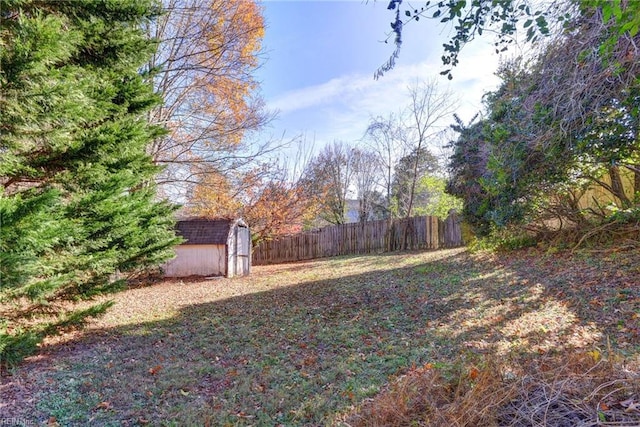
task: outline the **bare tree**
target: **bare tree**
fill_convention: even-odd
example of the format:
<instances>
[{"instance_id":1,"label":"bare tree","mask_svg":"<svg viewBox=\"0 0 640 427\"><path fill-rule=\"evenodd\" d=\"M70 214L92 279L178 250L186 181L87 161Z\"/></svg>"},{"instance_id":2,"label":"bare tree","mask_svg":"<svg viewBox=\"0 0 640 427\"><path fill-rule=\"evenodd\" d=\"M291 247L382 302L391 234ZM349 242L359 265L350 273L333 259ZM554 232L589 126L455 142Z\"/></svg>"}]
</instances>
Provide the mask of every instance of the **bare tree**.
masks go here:
<instances>
[{"instance_id":1,"label":"bare tree","mask_svg":"<svg viewBox=\"0 0 640 427\"><path fill-rule=\"evenodd\" d=\"M457 105L457 101L449 90L441 90L435 80L415 84L409 88L410 103L403 117L403 123L408 135L408 142L414 155L409 168L409 174L410 183L405 217L411 217L415 199L416 185L420 177L421 162L423 155L429 151L428 145L437 141L439 133L446 128L444 121L449 115L453 114Z\"/></svg>"},{"instance_id":2,"label":"bare tree","mask_svg":"<svg viewBox=\"0 0 640 427\"><path fill-rule=\"evenodd\" d=\"M394 177L394 170L398 160L406 154L407 150L407 135L399 119L396 115L390 114L387 118L379 116L372 119L365 133L364 138L367 142L372 152L375 153L375 162L378 175L376 179L376 186L382 189L386 199L385 202L386 217L390 217L393 215L392 202L392 189Z\"/></svg>"},{"instance_id":3,"label":"bare tree","mask_svg":"<svg viewBox=\"0 0 640 427\"><path fill-rule=\"evenodd\" d=\"M321 218L332 224L345 224L346 202L353 176L353 149L344 143L336 140L333 144L326 145L322 151L310 162L305 175L306 186L311 189L314 194L319 195L321 210Z\"/></svg>"},{"instance_id":4,"label":"bare tree","mask_svg":"<svg viewBox=\"0 0 640 427\"><path fill-rule=\"evenodd\" d=\"M380 171L377 154L372 151L367 151L356 148L352 150L353 168L354 182L359 204L358 218L359 222L365 222L375 218L375 213L378 193L376 190L376 181L380 175Z\"/></svg>"},{"instance_id":5,"label":"bare tree","mask_svg":"<svg viewBox=\"0 0 640 427\"><path fill-rule=\"evenodd\" d=\"M433 172L434 157L431 152L435 144L440 142L440 134L447 129L446 118L454 112L457 102L452 93L447 90L441 90L435 80L421 83L417 82L409 88L410 103L399 115L391 114L387 117L377 117L372 119L364 137L375 154L380 171L378 186L384 189L388 214L393 215L411 216L415 202L416 184L425 172L424 167ZM403 208L399 209L398 200L394 200L398 195L397 186L399 181L395 174L402 170L402 202Z\"/></svg>"}]
</instances>

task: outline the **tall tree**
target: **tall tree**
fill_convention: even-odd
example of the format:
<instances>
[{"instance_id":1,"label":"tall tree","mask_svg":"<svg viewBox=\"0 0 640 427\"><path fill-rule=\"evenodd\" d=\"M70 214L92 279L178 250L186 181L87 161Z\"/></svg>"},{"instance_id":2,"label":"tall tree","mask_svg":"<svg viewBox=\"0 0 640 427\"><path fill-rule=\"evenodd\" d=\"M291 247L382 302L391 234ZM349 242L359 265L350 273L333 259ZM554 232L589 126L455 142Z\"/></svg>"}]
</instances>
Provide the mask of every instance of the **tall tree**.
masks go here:
<instances>
[{"instance_id":1,"label":"tall tree","mask_svg":"<svg viewBox=\"0 0 640 427\"><path fill-rule=\"evenodd\" d=\"M387 218L397 214L392 207L394 169L400 158L404 156L408 150L407 133L398 116L391 114L387 117L378 117L372 118L364 136L368 146L372 152L376 154L376 166L380 173L380 177L376 182L377 186L383 189L385 200L384 210Z\"/></svg>"},{"instance_id":2,"label":"tall tree","mask_svg":"<svg viewBox=\"0 0 640 427\"><path fill-rule=\"evenodd\" d=\"M128 275L167 259L176 240L173 230L172 207L155 199L154 175L159 171L145 151L153 140L163 135L163 128L148 124L148 113L160 100L153 92L150 76L139 72L156 48L141 28L160 13L152 0L117 0L106 2L23 1L2 3L0 17L0 86L0 184L0 235L0 364L12 363L34 350L43 337L103 312L110 304L106 302L81 311L61 302L88 298L118 289L123 282L111 280L116 271Z\"/></svg>"},{"instance_id":3,"label":"tall tree","mask_svg":"<svg viewBox=\"0 0 640 427\"><path fill-rule=\"evenodd\" d=\"M336 141L332 144L326 145L320 153L309 162L304 178L305 186L311 189L312 193L319 196L321 207L321 218L331 224L344 224L347 205L347 199L352 181L354 168L353 161L353 149L343 142Z\"/></svg>"},{"instance_id":4,"label":"tall tree","mask_svg":"<svg viewBox=\"0 0 640 427\"><path fill-rule=\"evenodd\" d=\"M148 32L159 41L159 47L149 64L150 68L159 70L154 79L156 90L163 95L164 103L152 111L151 120L167 127L170 132L163 138L157 139L149 149L156 163L166 166L160 180L164 187L183 195L200 180L199 174L212 169L222 173L251 164L256 157L269 149L268 144L249 143L247 138L251 133L261 129L273 116L267 112L257 90L259 85L253 73L258 66L265 26L261 8L255 0L162 0L164 14L148 27Z\"/></svg>"},{"instance_id":5,"label":"tall tree","mask_svg":"<svg viewBox=\"0 0 640 427\"><path fill-rule=\"evenodd\" d=\"M252 174L244 174L233 179L229 174L222 173L212 168L209 168L201 174L201 180L190 195L188 209L189 212L197 216L205 216L225 218L236 218L241 216L240 211L242 210L243 204L240 198L243 191L248 186L255 186L259 183L252 179Z\"/></svg>"},{"instance_id":6,"label":"tall tree","mask_svg":"<svg viewBox=\"0 0 640 427\"><path fill-rule=\"evenodd\" d=\"M602 24L601 11L592 10L583 16L567 24L567 32L549 43L532 62L524 66L517 62L506 65L501 71L502 86L487 98L491 114L480 130L472 137L477 138L477 158L459 156L468 151L470 132L462 133L455 150L454 188L461 190L458 194L465 195L461 177L469 170L479 177L480 191L474 191L475 221L487 229L492 225L497 226L531 224L547 213L554 212L560 222L567 221L573 226L588 223L587 209L579 204L580 193L594 183L612 195L612 202L622 209L638 207L632 191L626 192L620 175L625 171L637 179L640 145L638 141L638 75L640 66L634 58L640 36L619 35L617 43L606 53L600 49L603 40L608 40L615 26ZM608 215L602 206L589 212L602 217Z\"/></svg>"},{"instance_id":7,"label":"tall tree","mask_svg":"<svg viewBox=\"0 0 640 427\"><path fill-rule=\"evenodd\" d=\"M454 112L457 102L451 92L446 90L441 90L435 80L427 82L417 83L409 88L410 103L405 113L403 123L407 131L410 154L403 159L408 162L407 167L400 168L407 173L408 187L405 196L403 212L406 217L411 216L415 200L417 182L426 173L434 173L437 168L437 160L430 152L428 144L437 142L438 135L442 132L442 121Z\"/></svg>"},{"instance_id":8,"label":"tall tree","mask_svg":"<svg viewBox=\"0 0 640 427\"><path fill-rule=\"evenodd\" d=\"M366 222L377 218L380 208L385 206L380 206L380 194L376 188L376 182L380 174L380 170L377 156L375 152L363 150L358 148L354 148L352 153L353 159L353 172L355 188L358 200L358 218L359 222Z\"/></svg>"},{"instance_id":9,"label":"tall tree","mask_svg":"<svg viewBox=\"0 0 640 427\"><path fill-rule=\"evenodd\" d=\"M265 164L250 172L244 172L233 176L210 171L202 176L202 180L195 188L189 203L189 213L198 216L227 217L233 218L242 217L247 223L251 230L253 242L257 243L277 236L301 231L306 223L317 211L318 200L310 187L305 185L301 173L305 165L293 165ZM304 162L301 156L297 161Z\"/></svg>"},{"instance_id":10,"label":"tall tree","mask_svg":"<svg viewBox=\"0 0 640 427\"><path fill-rule=\"evenodd\" d=\"M414 211L414 208L419 206L424 207L429 203L430 196L427 185L420 188L419 183L428 176L434 176L439 170L439 165L436 157L427 148L422 148L421 150L412 152L400 159L396 165L394 173L394 180L392 189L397 211L400 217L410 217Z\"/></svg>"},{"instance_id":11,"label":"tall tree","mask_svg":"<svg viewBox=\"0 0 640 427\"><path fill-rule=\"evenodd\" d=\"M415 206L414 211L416 215L436 216L444 220L454 211L460 213L463 208L463 200L446 192L447 179L437 175L425 175L419 181L417 185L417 194L426 196L424 202Z\"/></svg>"},{"instance_id":12,"label":"tall tree","mask_svg":"<svg viewBox=\"0 0 640 427\"><path fill-rule=\"evenodd\" d=\"M466 125L458 116L454 114L455 124L450 127L458 134L457 140L451 142L452 152L448 165L450 175L446 187L447 193L461 198L464 202L462 213L466 221L478 230L479 234L488 234L491 228L482 219L491 204L487 193L483 187L482 182L487 170L489 144L484 130L489 128L488 121L475 121L477 116Z\"/></svg>"},{"instance_id":13,"label":"tall tree","mask_svg":"<svg viewBox=\"0 0 640 427\"><path fill-rule=\"evenodd\" d=\"M272 238L279 235L288 234L302 229L306 214L312 200L303 196L305 190L295 183L282 178L273 170L268 177L264 174L259 172L254 174L246 173L232 181L228 176L211 173L205 175L202 182L196 185L188 210L191 215L213 217L243 218L251 229L253 243L258 243Z\"/></svg>"}]
</instances>

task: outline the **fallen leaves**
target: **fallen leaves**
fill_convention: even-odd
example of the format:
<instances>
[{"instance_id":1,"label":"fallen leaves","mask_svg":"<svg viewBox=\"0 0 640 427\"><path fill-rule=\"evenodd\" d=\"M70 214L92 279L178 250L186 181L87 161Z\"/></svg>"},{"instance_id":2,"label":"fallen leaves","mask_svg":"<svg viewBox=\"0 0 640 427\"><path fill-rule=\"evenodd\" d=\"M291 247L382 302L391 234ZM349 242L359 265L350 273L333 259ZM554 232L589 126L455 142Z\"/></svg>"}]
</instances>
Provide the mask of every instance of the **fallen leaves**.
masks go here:
<instances>
[{"instance_id":1,"label":"fallen leaves","mask_svg":"<svg viewBox=\"0 0 640 427\"><path fill-rule=\"evenodd\" d=\"M161 365L157 365L153 367L148 369L148 373L151 375L155 375L162 370L162 366Z\"/></svg>"},{"instance_id":2,"label":"fallen leaves","mask_svg":"<svg viewBox=\"0 0 640 427\"><path fill-rule=\"evenodd\" d=\"M172 416L177 420L197 420L205 400L210 411L209 425L258 424L267 416L274 425L325 425L337 412L370 398L390 381L413 370L432 375L461 354L476 358L491 357L501 351L521 352L534 359L562 351L563 344L582 348L582 355L596 363L605 359L593 345L599 334L610 336L614 347L635 353L640 341L637 328L640 315L640 270L632 271L640 263L626 262L625 290L613 288L600 271L619 267L613 262L586 268L599 260L564 257L540 264L533 253L486 256L453 251L342 258L256 268L250 278L225 279L212 285L210 281L164 282L145 288L141 287L119 294L113 311L95 323L100 327L100 340L77 341L73 350L51 356L38 383L41 407L57 408L64 401L66 413L90 413L98 423L130 416L133 423L155 425ZM606 418L612 411L638 413L638 396L625 395L602 399L608 410L591 401L592 414L598 408ZM460 372L460 377L480 384L484 379L481 363ZM94 400L86 399L84 407L63 397L80 390L94 393ZM156 413L135 412L135 408L154 406ZM57 422L66 426L72 422L59 417ZM45 421L52 412L38 415Z\"/></svg>"},{"instance_id":3,"label":"fallen leaves","mask_svg":"<svg viewBox=\"0 0 640 427\"><path fill-rule=\"evenodd\" d=\"M471 380L476 380L478 377L480 373L479 369L475 367L473 367L469 370L469 374L468 375Z\"/></svg>"},{"instance_id":4,"label":"fallen leaves","mask_svg":"<svg viewBox=\"0 0 640 427\"><path fill-rule=\"evenodd\" d=\"M592 358L594 362L597 362L601 360L602 356L600 352L600 351L593 349L595 350L588 351L587 354Z\"/></svg>"},{"instance_id":5,"label":"fallen leaves","mask_svg":"<svg viewBox=\"0 0 640 427\"><path fill-rule=\"evenodd\" d=\"M99 403L98 403L94 409L102 410L106 410L111 409L112 405L111 406L111 402L107 401L103 401Z\"/></svg>"}]
</instances>

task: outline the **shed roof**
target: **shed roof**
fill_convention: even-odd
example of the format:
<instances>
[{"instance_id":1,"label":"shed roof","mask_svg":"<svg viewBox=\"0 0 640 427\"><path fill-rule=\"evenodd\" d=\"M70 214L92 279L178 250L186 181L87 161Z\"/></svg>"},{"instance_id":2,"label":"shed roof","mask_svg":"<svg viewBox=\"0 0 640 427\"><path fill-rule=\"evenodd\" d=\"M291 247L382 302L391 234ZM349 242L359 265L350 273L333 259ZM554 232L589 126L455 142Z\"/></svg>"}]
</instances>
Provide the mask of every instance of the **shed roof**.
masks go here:
<instances>
[{"instance_id":1,"label":"shed roof","mask_svg":"<svg viewBox=\"0 0 640 427\"><path fill-rule=\"evenodd\" d=\"M191 219L176 222L176 229L178 234L186 240L183 244L226 244L230 230L237 221L241 225L245 225L241 220L225 219Z\"/></svg>"}]
</instances>

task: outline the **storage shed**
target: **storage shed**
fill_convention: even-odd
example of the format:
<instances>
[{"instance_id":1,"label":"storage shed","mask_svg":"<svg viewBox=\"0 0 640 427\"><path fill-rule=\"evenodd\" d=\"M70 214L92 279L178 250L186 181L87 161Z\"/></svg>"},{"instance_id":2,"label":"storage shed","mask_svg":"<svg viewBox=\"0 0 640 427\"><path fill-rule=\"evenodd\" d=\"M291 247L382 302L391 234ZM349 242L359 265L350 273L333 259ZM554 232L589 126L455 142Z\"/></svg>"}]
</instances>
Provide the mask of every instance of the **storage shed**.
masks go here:
<instances>
[{"instance_id":1,"label":"storage shed","mask_svg":"<svg viewBox=\"0 0 640 427\"><path fill-rule=\"evenodd\" d=\"M164 269L165 276L170 277L205 276L221 276L230 277L246 275L250 273L251 261L251 241L249 228L245 222L240 219L190 219L176 222L177 233L186 240L175 248L176 257L165 264Z\"/></svg>"}]
</instances>

